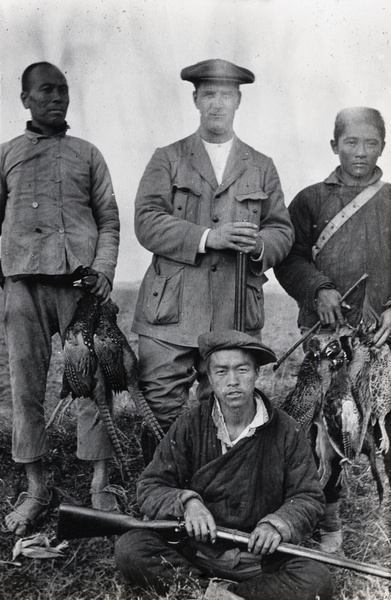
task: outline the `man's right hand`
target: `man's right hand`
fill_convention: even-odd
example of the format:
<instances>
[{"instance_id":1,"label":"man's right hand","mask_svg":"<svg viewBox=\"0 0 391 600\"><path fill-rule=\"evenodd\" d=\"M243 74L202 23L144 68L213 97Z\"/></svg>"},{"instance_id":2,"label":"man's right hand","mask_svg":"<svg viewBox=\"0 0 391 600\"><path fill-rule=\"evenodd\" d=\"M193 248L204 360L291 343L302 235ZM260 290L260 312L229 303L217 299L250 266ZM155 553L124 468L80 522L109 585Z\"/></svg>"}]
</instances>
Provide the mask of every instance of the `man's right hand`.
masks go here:
<instances>
[{"instance_id":1,"label":"man's right hand","mask_svg":"<svg viewBox=\"0 0 391 600\"><path fill-rule=\"evenodd\" d=\"M192 498L186 502L184 516L186 530L188 535L195 538L198 541L206 542L209 538L212 543L214 543L216 539L216 525L213 516L203 503L196 498Z\"/></svg>"},{"instance_id":2,"label":"man's right hand","mask_svg":"<svg viewBox=\"0 0 391 600\"><path fill-rule=\"evenodd\" d=\"M321 288L318 292L315 304L318 315L323 326L327 325L334 327L338 324L344 325L345 321L341 308L341 294L335 289Z\"/></svg>"},{"instance_id":3,"label":"man's right hand","mask_svg":"<svg viewBox=\"0 0 391 600\"><path fill-rule=\"evenodd\" d=\"M217 228L210 230L206 242L206 247L219 250L229 249L246 253L256 253L257 249L257 244L261 245L261 240L258 235L258 226L251 222L229 222ZM263 249L261 246L259 252Z\"/></svg>"}]
</instances>

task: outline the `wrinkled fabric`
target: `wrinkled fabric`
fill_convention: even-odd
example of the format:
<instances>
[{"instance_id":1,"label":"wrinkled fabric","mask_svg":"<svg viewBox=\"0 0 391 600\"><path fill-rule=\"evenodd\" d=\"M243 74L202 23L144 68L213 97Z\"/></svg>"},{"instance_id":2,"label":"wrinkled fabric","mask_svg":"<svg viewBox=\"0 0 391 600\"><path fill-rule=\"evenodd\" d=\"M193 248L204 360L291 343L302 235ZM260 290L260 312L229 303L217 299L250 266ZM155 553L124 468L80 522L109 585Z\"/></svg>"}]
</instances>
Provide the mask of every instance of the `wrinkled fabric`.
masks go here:
<instances>
[{"instance_id":1,"label":"wrinkled fabric","mask_svg":"<svg viewBox=\"0 0 391 600\"><path fill-rule=\"evenodd\" d=\"M307 187L296 196L288 208L295 231L295 241L289 256L275 268L276 277L284 289L298 302L299 308L298 327L311 327L319 320L314 303L318 290L323 287L334 287L343 295L365 272L369 276L365 284L349 295L347 301L352 307L352 312L345 314L350 325L356 326L362 317L365 325L373 324L386 307L391 298L391 184L385 184L366 204L344 223L325 245L314 262L311 255L312 247L329 221L364 189L364 187L344 185L338 175L340 169L336 169L324 182ZM374 175L367 185L373 184L381 178L382 172L377 166Z\"/></svg>"},{"instance_id":2,"label":"wrinkled fabric","mask_svg":"<svg viewBox=\"0 0 391 600\"><path fill-rule=\"evenodd\" d=\"M52 337L57 331L62 336L73 315L82 292L80 288L65 287L42 285L31 280L12 281L6 277L5 288L5 300L4 323L8 348L13 407L13 430L12 445L13 459L17 462L25 463L34 462L46 455L48 451L44 412L44 404L48 371L52 352ZM85 460L100 460L113 456L113 449L95 402L88 398L78 400L78 457Z\"/></svg>"},{"instance_id":3,"label":"wrinkled fabric","mask_svg":"<svg viewBox=\"0 0 391 600\"><path fill-rule=\"evenodd\" d=\"M108 168L99 150L87 141L61 133L48 137L26 129L25 134L1 145L0 150L0 208L2 267L5 277L20 274L45 274L52 275L70 273L80 266L90 266L105 275L112 285L117 258L119 239L119 222L118 211Z\"/></svg>"},{"instance_id":4,"label":"wrinkled fabric","mask_svg":"<svg viewBox=\"0 0 391 600\"><path fill-rule=\"evenodd\" d=\"M331 600L332 592L330 573L326 565L308 559L296 557L287 557L278 553L262 558L222 543L204 544L188 538L177 544L167 543L167 535L150 530L134 529L121 536L115 547L115 559L118 569L129 582L142 588L152 588L160 595L166 595L171 585L180 589L207 589L210 577L216 577L238 582L235 592L238 596L247 600Z\"/></svg>"},{"instance_id":5,"label":"wrinkled fabric","mask_svg":"<svg viewBox=\"0 0 391 600\"><path fill-rule=\"evenodd\" d=\"M257 429L254 436L243 439L223 455L212 415L213 398L180 417L157 448L154 458L141 476L138 485L138 500L141 511L152 519L178 518L183 516L185 503L192 497L201 499L213 515L217 525L251 532L260 521L271 523L281 534L283 541L297 543L305 534L313 529L323 510L324 499L319 483L311 450L296 422L283 412L272 408L266 397L261 395L269 414L269 421Z\"/></svg>"},{"instance_id":6,"label":"wrinkled fabric","mask_svg":"<svg viewBox=\"0 0 391 600\"><path fill-rule=\"evenodd\" d=\"M201 237L207 228L216 228L228 222L249 221L259 226L259 235L264 243L264 253L261 262L249 260L246 327L248 333L258 335L264 323L262 286L266 279L264 272L282 260L290 249L293 239L293 231L284 202L278 175L272 160L235 138L228 159L222 183L218 185L210 160L198 132L193 135L155 152L142 177L137 194L135 206L135 230L139 242L154 255L140 288L132 330L136 333L182 346L197 347L198 336L207 331L216 329L232 329L234 325L234 308L236 252L207 250L205 254L197 253Z\"/></svg>"}]
</instances>

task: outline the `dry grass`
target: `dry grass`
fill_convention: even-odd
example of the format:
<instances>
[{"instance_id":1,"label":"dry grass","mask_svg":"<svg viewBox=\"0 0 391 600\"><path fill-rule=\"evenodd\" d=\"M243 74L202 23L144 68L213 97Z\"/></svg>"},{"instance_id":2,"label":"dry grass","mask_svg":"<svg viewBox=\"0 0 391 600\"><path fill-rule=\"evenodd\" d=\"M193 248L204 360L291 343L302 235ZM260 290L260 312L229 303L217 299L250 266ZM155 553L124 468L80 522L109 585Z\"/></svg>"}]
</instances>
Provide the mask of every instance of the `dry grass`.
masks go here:
<instances>
[{"instance_id":1,"label":"dry grass","mask_svg":"<svg viewBox=\"0 0 391 600\"><path fill-rule=\"evenodd\" d=\"M155 594L133 589L122 581L115 569L113 561L114 538L72 540L62 558L50 559L18 558L19 567L4 561L11 561L14 537L3 529L0 538L0 600L159 600ZM345 555L354 559L388 567L391 563L390 493L383 474L386 492L383 506L379 508L376 494L366 459L363 459L354 469L343 498L344 548ZM71 409L71 414L50 429L51 452L45 461L52 474L51 481L60 501L89 506L88 490L91 474L91 466L75 459L75 419ZM13 464L10 453L9 408L10 395L6 356L3 338L0 334L0 414L3 419L0 425L0 522L25 485L23 467ZM131 482L123 483L114 461L111 470L112 482L125 490L120 500L122 508L132 515L138 516L135 500L135 480L143 468L139 443L140 421L126 394L121 394L116 405L116 421L129 467L134 477ZM268 294L267 299L267 323L263 338L280 356L297 338L295 304L283 294ZM391 597L387 580L333 568L336 589L335 598L339 600L386 600ZM277 406L293 384L302 356L300 348L274 373L271 366L264 368L259 384ZM137 339L129 331L135 300L135 290L128 287L119 287L113 296L120 307L119 323L135 349ZM56 339L47 393L47 414L51 413L58 400L62 373L62 360L60 344ZM42 518L37 528L55 541L57 508ZM167 594L166 600L184 599L189 595L186 589Z\"/></svg>"}]
</instances>

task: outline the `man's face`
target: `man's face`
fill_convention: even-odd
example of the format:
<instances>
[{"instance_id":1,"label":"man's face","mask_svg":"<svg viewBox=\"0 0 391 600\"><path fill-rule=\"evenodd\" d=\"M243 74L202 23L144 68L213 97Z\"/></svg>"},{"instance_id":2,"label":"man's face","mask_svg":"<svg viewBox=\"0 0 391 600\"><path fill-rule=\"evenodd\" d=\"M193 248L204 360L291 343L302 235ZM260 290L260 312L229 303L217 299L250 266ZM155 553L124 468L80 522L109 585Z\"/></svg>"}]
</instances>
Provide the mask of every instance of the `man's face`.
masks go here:
<instances>
[{"instance_id":1,"label":"man's face","mask_svg":"<svg viewBox=\"0 0 391 600\"><path fill-rule=\"evenodd\" d=\"M255 360L251 353L237 349L216 351L211 355L208 370L208 377L214 392L221 405L222 409L233 410L241 409L252 405L254 401L253 396L255 385L259 372L259 368L256 364Z\"/></svg>"},{"instance_id":2,"label":"man's face","mask_svg":"<svg viewBox=\"0 0 391 600\"><path fill-rule=\"evenodd\" d=\"M32 120L32 124L42 130L44 134L50 135L56 131L64 124L69 103L69 96L67 83L65 77L57 68L49 66L36 67L31 73L29 81L30 85L28 92L22 92L21 97L25 108L30 109Z\"/></svg>"},{"instance_id":3,"label":"man's face","mask_svg":"<svg viewBox=\"0 0 391 600\"><path fill-rule=\"evenodd\" d=\"M377 128L372 124L370 120L363 120L358 118L348 117L345 128L338 141L332 140L331 145L334 153L339 155L343 177L345 182L349 185L366 185L372 177L378 159L381 155L385 144Z\"/></svg>"},{"instance_id":4,"label":"man's face","mask_svg":"<svg viewBox=\"0 0 391 600\"><path fill-rule=\"evenodd\" d=\"M235 113L240 103L241 95L236 84L229 83L205 82L201 83L193 95L195 104L200 113L201 130L201 134L205 141L214 142L222 142L227 141L233 137L233 124Z\"/></svg>"}]
</instances>

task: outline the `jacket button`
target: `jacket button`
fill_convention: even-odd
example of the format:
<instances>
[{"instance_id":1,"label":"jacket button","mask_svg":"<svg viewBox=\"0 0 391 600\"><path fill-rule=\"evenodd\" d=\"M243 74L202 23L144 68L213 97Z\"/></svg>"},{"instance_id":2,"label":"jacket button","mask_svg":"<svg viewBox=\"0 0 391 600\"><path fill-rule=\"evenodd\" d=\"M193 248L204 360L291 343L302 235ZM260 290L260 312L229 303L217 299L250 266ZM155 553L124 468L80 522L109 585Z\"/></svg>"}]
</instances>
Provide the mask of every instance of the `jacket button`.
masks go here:
<instances>
[{"instance_id":1,"label":"jacket button","mask_svg":"<svg viewBox=\"0 0 391 600\"><path fill-rule=\"evenodd\" d=\"M211 271L214 272L218 269L217 268L214 264L211 268Z\"/></svg>"},{"instance_id":2,"label":"jacket button","mask_svg":"<svg viewBox=\"0 0 391 600\"><path fill-rule=\"evenodd\" d=\"M153 296L156 297L158 296L158 292L154 291L156 292L153 292Z\"/></svg>"},{"instance_id":3,"label":"jacket button","mask_svg":"<svg viewBox=\"0 0 391 600\"><path fill-rule=\"evenodd\" d=\"M40 233L42 233L42 229L41 229L37 227L36 229L35 227L35 232Z\"/></svg>"},{"instance_id":4,"label":"jacket button","mask_svg":"<svg viewBox=\"0 0 391 600\"><path fill-rule=\"evenodd\" d=\"M218 200L221 196L221 194L216 194L215 198L216 197Z\"/></svg>"},{"instance_id":5,"label":"jacket button","mask_svg":"<svg viewBox=\"0 0 391 600\"><path fill-rule=\"evenodd\" d=\"M63 234L64 233L64 229L62 228L61 228L57 231L59 231L59 233Z\"/></svg>"},{"instance_id":6,"label":"jacket button","mask_svg":"<svg viewBox=\"0 0 391 600\"><path fill-rule=\"evenodd\" d=\"M219 221L219 218L216 216L214 216L212 220L215 224L216 223Z\"/></svg>"},{"instance_id":7,"label":"jacket button","mask_svg":"<svg viewBox=\"0 0 391 600\"><path fill-rule=\"evenodd\" d=\"M33 208L36 208L40 205L36 202L33 202L32 205Z\"/></svg>"},{"instance_id":8,"label":"jacket button","mask_svg":"<svg viewBox=\"0 0 391 600\"><path fill-rule=\"evenodd\" d=\"M178 206L177 208L178 210L182 210L182 206Z\"/></svg>"}]
</instances>

